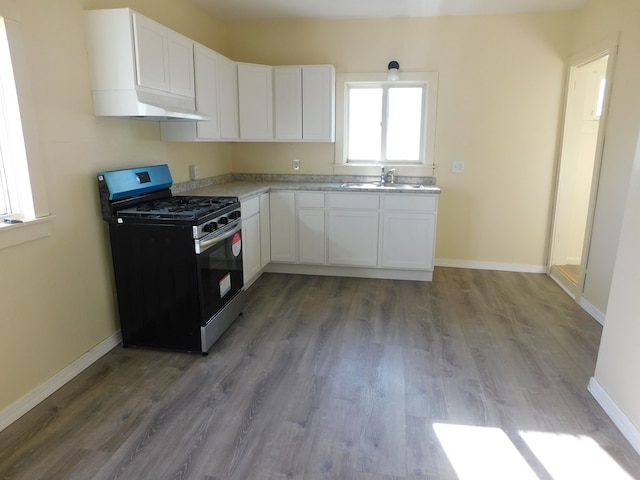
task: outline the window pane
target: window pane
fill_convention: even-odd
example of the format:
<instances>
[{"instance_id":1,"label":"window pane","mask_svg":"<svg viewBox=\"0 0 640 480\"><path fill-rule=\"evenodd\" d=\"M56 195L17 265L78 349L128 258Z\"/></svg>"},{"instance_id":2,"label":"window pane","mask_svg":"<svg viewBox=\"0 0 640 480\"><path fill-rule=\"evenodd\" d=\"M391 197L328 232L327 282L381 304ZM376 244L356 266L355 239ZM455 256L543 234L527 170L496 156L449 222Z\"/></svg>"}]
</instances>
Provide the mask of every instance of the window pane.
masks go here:
<instances>
[{"instance_id":1,"label":"window pane","mask_svg":"<svg viewBox=\"0 0 640 480\"><path fill-rule=\"evenodd\" d=\"M386 145L386 159L393 161L403 160L416 162L420 160L420 146L422 126L422 108L423 88L417 87L413 88L388 88L388 117Z\"/></svg>"},{"instance_id":2,"label":"window pane","mask_svg":"<svg viewBox=\"0 0 640 480\"><path fill-rule=\"evenodd\" d=\"M382 88L365 88L353 89L348 90L348 109L349 114L348 127L348 146L347 159L352 160L372 160L379 161L381 157L381 126L382 104Z\"/></svg>"},{"instance_id":3,"label":"window pane","mask_svg":"<svg viewBox=\"0 0 640 480\"><path fill-rule=\"evenodd\" d=\"M11 211L9 199L8 192L8 187L6 181L6 175L5 177L2 161L1 150L0 153L0 216L5 215L12 212Z\"/></svg>"}]
</instances>

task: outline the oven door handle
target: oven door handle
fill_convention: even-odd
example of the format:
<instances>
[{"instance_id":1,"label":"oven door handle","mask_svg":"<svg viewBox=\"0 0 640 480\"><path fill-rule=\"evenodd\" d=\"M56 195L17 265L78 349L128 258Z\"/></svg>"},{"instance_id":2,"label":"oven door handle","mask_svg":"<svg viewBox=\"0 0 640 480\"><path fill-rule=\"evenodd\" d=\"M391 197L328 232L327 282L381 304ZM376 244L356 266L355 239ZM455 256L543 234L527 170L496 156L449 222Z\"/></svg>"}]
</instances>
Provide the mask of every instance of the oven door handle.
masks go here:
<instances>
[{"instance_id":1,"label":"oven door handle","mask_svg":"<svg viewBox=\"0 0 640 480\"><path fill-rule=\"evenodd\" d=\"M216 236L210 239L206 239L201 241L196 241L195 245L196 255L202 253L209 248L229 238L239 231L241 230L241 223L238 223L237 226L227 232L223 233L222 235Z\"/></svg>"}]
</instances>

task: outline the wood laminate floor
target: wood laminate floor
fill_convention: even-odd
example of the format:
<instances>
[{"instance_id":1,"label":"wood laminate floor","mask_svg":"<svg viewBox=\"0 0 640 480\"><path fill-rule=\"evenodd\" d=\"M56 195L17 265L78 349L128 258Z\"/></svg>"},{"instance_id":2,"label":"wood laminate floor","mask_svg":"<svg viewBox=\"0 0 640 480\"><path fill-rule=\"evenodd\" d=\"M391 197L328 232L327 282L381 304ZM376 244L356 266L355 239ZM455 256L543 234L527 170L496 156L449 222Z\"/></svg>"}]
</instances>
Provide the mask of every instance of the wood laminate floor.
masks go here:
<instances>
[{"instance_id":1,"label":"wood laminate floor","mask_svg":"<svg viewBox=\"0 0 640 480\"><path fill-rule=\"evenodd\" d=\"M437 268L433 283L265 274L250 288L245 312L205 356L118 347L0 434L0 479L257 479L337 479L372 480L433 479L597 479L640 478L640 459L585 389L594 369L601 327L545 275Z\"/></svg>"}]
</instances>

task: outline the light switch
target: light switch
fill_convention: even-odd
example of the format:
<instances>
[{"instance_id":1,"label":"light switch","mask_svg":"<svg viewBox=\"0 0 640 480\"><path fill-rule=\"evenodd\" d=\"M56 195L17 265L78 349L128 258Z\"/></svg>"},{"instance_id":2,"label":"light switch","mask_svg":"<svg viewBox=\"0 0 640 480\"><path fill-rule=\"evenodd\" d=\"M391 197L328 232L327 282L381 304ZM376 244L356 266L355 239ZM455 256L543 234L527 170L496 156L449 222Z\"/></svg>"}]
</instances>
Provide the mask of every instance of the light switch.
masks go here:
<instances>
[{"instance_id":1,"label":"light switch","mask_svg":"<svg viewBox=\"0 0 640 480\"><path fill-rule=\"evenodd\" d=\"M452 165L452 172L455 173L463 173L465 168L464 161L454 161Z\"/></svg>"}]
</instances>

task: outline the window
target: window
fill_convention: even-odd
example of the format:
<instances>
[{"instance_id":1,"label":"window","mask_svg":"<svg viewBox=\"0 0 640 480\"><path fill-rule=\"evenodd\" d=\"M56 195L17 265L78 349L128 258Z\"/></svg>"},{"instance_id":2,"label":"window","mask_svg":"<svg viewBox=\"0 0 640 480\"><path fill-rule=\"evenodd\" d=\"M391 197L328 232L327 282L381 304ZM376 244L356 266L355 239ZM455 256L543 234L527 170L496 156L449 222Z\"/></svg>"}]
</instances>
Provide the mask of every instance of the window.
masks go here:
<instances>
[{"instance_id":1,"label":"window","mask_svg":"<svg viewBox=\"0 0 640 480\"><path fill-rule=\"evenodd\" d=\"M28 90L28 81L19 81L28 78L27 62L24 57L21 24L0 15L0 248L5 248L47 236L51 234L51 226L44 191L44 185L36 151L37 140L33 137L35 117ZM28 160L23 124L31 134L31 154ZM18 93L27 107L21 112ZM21 82L23 88L17 88ZM39 188L32 189L34 185Z\"/></svg>"},{"instance_id":2,"label":"window","mask_svg":"<svg viewBox=\"0 0 640 480\"><path fill-rule=\"evenodd\" d=\"M385 74L343 74L337 76L336 109L338 113L336 121L336 159L334 167L334 173L365 174L378 174L382 165L392 165L402 175L431 175L433 171L433 161L437 88L437 72L403 73L401 81L388 81Z\"/></svg>"},{"instance_id":3,"label":"window","mask_svg":"<svg viewBox=\"0 0 640 480\"><path fill-rule=\"evenodd\" d=\"M11 58L4 19L0 16L0 217L34 217L34 212L28 173L22 128L22 122L20 114Z\"/></svg>"},{"instance_id":4,"label":"window","mask_svg":"<svg viewBox=\"0 0 640 480\"><path fill-rule=\"evenodd\" d=\"M424 104L426 85L397 85L395 81L378 85L351 84L347 86L347 115L348 121L346 137L347 163L366 162L399 162L419 164L423 163L422 146L424 139Z\"/></svg>"}]
</instances>

